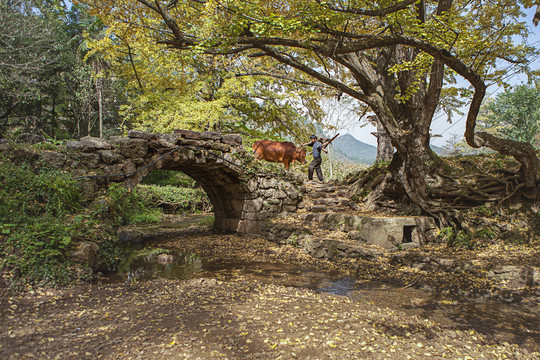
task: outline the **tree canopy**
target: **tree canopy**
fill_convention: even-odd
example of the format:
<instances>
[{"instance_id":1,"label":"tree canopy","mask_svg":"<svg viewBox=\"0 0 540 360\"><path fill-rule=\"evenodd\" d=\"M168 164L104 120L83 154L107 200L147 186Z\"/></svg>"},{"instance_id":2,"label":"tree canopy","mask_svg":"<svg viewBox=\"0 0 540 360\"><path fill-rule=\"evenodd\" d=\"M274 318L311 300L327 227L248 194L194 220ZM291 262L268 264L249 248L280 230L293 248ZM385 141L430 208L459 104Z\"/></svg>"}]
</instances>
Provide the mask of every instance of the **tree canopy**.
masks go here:
<instances>
[{"instance_id":1,"label":"tree canopy","mask_svg":"<svg viewBox=\"0 0 540 360\"><path fill-rule=\"evenodd\" d=\"M95 111L96 99L93 68L81 61L80 49L82 29L86 27L86 16L75 7L69 9L62 1L0 0L0 80L0 134L4 137L11 137L24 140L41 140L45 137L64 138L93 134L97 111ZM105 99L108 104L121 99L112 81L105 86ZM108 127L116 127L117 115L114 106L107 106Z\"/></svg>"},{"instance_id":2,"label":"tree canopy","mask_svg":"<svg viewBox=\"0 0 540 360\"><path fill-rule=\"evenodd\" d=\"M168 65L177 67L178 79L187 78L184 64L192 64L194 59L206 59L205 63L227 70L228 74L264 76L293 84L315 85L338 96L344 94L364 104L376 115L397 150L389 176L373 194L373 200L384 193L395 192L395 187L401 187L411 201L427 212L436 204L429 200L428 181L436 169L428 170L433 154L429 149L429 131L433 116L438 109L451 110L457 104L470 100L465 137L472 147L487 146L500 150L508 148L503 140L486 133L475 133L476 119L488 83L504 83L507 71L529 71L528 59L538 51L517 38L527 38L527 29L519 1L501 0L488 2L480 1L445 0L439 1L387 0L372 2L355 0L345 1L301 0L278 1L256 0L252 1L180 0L167 1L131 0L80 0L93 15L102 17L110 33L107 42L123 41L126 46L151 49L161 55L170 54L178 59ZM533 189L537 175L538 163L532 149L515 145L508 152L522 162L527 188ZM458 76L466 80L471 87L458 87L456 81Z\"/></svg>"},{"instance_id":3,"label":"tree canopy","mask_svg":"<svg viewBox=\"0 0 540 360\"><path fill-rule=\"evenodd\" d=\"M501 93L484 105L479 117L479 125L487 131L518 141L528 142L540 148L540 84L537 83L533 85L521 85L510 88Z\"/></svg>"}]
</instances>

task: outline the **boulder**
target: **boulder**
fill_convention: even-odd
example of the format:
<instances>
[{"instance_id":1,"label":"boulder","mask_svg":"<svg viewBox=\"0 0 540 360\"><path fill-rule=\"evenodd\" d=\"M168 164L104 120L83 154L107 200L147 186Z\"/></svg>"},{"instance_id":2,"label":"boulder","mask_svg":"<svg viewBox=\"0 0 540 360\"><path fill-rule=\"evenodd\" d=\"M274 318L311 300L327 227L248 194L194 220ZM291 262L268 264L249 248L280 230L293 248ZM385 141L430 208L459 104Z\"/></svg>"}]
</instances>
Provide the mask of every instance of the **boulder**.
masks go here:
<instances>
[{"instance_id":1,"label":"boulder","mask_svg":"<svg viewBox=\"0 0 540 360\"><path fill-rule=\"evenodd\" d=\"M163 254L158 255L157 258L158 263L163 264L168 264L173 262L174 260L174 256L172 255L163 253Z\"/></svg>"},{"instance_id":2,"label":"boulder","mask_svg":"<svg viewBox=\"0 0 540 360\"><path fill-rule=\"evenodd\" d=\"M96 169L99 167L100 163L100 157L98 154L92 153L81 153L80 155L79 153L79 158L80 162L90 169Z\"/></svg>"},{"instance_id":3,"label":"boulder","mask_svg":"<svg viewBox=\"0 0 540 360\"><path fill-rule=\"evenodd\" d=\"M131 131L128 132L128 137L133 138L137 138L151 140L155 139L159 136L157 134L144 132L131 130Z\"/></svg>"},{"instance_id":4,"label":"boulder","mask_svg":"<svg viewBox=\"0 0 540 360\"><path fill-rule=\"evenodd\" d=\"M139 158L143 157L147 154L148 150L148 141L144 139L134 138L129 138L115 137L110 139L112 139L114 144L118 146L121 155L126 158Z\"/></svg>"},{"instance_id":5,"label":"boulder","mask_svg":"<svg viewBox=\"0 0 540 360\"><path fill-rule=\"evenodd\" d=\"M97 244L89 241L85 241L78 244L75 250L71 253L71 257L73 261L84 264L88 264L90 266L94 268L97 263L97 252L99 248Z\"/></svg>"},{"instance_id":6,"label":"boulder","mask_svg":"<svg viewBox=\"0 0 540 360\"><path fill-rule=\"evenodd\" d=\"M121 159L120 155L118 155L115 151L111 150L100 150L98 152L103 162L108 165L111 165L120 161Z\"/></svg>"}]
</instances>

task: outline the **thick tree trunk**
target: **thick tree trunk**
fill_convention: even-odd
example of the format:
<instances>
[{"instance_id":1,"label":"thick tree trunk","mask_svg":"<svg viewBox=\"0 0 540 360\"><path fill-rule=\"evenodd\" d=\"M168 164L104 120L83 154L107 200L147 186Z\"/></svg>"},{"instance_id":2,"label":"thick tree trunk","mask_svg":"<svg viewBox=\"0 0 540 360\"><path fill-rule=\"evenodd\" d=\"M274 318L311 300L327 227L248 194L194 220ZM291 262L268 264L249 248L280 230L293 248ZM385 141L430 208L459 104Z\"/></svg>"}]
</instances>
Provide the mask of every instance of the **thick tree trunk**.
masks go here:
<instances>
[{"instance_id":1,"label":"thick tree trunk","mask_svg":"<svg viewBox=\"0 0 540 360\"><path fill-rule=\"evenodd\" d=\"M392 139L393 142L400 151L394 153L391 163L388 168L388 173L384 178L369 195L365 200L369 208L374 208L381 204L381 199L386 196L402 202L406 198L425 213L429 214L433 214L433 203L430 199L428 191L427 182L429 175L428 163L430 150L426 145L427 141L419 134L413 134L412 132L401 137Z\"/></svg>"},{"instance_id":2,"label":"thick tree trunk","mask_svg":"<svg viewBox=\"0 0 540 360\"><path fill-rule=\"evenodd\" d=\"M377 139L377 153L375 161L376 163L389 161L392 159L394 151L390 138L384 129L380 121L376 120L377 131L372 133Z\"/></svg>"}]
</instances>

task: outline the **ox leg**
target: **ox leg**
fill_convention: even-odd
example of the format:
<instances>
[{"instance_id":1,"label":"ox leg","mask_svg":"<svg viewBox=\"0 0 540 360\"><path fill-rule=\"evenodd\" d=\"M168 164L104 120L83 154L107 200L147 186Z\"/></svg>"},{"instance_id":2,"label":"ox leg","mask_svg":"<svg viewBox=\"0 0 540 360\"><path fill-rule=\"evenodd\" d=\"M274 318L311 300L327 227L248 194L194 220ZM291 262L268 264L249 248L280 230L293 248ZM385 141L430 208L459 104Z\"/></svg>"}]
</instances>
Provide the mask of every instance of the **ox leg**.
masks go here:
<instances>
[{"instance_id":1,"label":"ox leg","mask_svg":"<svg viewBox=\"0 0 540 360\"><path fill-rule=\"evenodd\" d=\"M286 170L289 170L290 162L287 162L285 161L283 162Z\"/></svg>"}]
</instances>

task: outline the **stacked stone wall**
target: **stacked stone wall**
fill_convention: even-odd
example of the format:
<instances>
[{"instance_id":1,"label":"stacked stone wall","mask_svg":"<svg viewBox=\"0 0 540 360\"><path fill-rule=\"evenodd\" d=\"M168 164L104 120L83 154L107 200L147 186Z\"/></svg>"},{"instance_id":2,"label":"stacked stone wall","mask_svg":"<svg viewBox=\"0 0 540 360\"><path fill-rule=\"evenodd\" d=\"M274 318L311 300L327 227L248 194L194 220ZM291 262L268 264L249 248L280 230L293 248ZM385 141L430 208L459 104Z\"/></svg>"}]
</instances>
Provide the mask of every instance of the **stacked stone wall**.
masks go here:
<instances>
[{"instance_id":1,"label":"stacked stone wall","mask_svg":"<svg viewBox=\"0 0 540 360\"><path fill-rule=\"evenodd\" d=\"M132 131L125 137L114 136L107 140L91 137L86 137L73 141L68 141L56 151L45 151L41 153L41 160L54 167L69 168L82 182L85 195L89 200L96 195L99 189L108 186L110 182L121 182L130 188L136 187L146 175L158 169L182 171L197 181L207 193L214 207L216 229L244 234L259 234L261 230L260 222L270 217L286 215L297 210L302 198L297 188L295 181L279 178L272 174L258 173L252 169L253 157L242 145L242 136L235 134L222 134L214 132L197 132L177 129L174 133L161 134Z\"/></svg>"}]
</instances>

